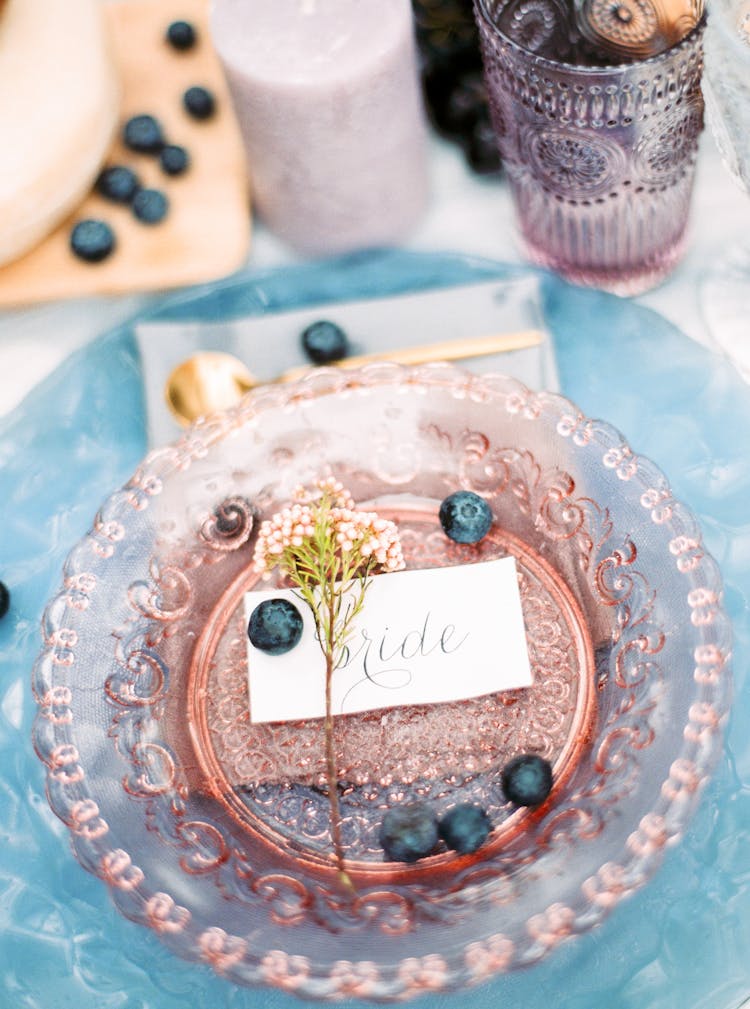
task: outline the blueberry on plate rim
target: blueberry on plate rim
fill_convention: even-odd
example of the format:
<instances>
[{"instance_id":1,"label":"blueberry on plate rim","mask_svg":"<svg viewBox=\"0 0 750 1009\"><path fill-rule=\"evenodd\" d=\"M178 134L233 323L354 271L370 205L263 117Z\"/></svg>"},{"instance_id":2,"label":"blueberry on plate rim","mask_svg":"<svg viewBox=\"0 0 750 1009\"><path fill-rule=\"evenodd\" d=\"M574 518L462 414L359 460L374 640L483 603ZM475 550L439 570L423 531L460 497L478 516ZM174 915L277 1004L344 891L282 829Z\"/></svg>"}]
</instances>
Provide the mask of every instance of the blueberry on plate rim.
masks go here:
<instances>
[{"instance_id":1,"label":"blueberry on plate rim","mask_svg":"<svg viewBox=\"0 0 750 1009\"><path fill-rule=\"evenodd\" d=\"M466 802L458 805L449 810L439 821L439 835L449 848L460 854L469 854L475 852L485 842L492 828L490 817L482 807L473 803Z\"/></svg>"},{"instance_id":2,"label":"blueberry on plate rim","mask_svg":"<svg viewBox=\"0 0 750 1009\"><path fill-rule=\"evenodd\" d=\"M185 109L191 117L197 120L206 120L210 118L214 115L216 104L213 94L206 88L202 86L196 85L189 88L184 92L183 99L183 104Z\"/></svg>"},{"instance_id":3,"label":"blueberry on plate rim","mask_svg":"<svg viewBox=\"0 0 750 1009\"><path fill-rule=\"evenodd\" d=\"M457 543L470 544L479 542L488 532L492 524L492 512L486 501L474 492L461 490L450 495L443 500L439 509L439 520L446 535Z\"/></svg>"},{"instance_id":4,"label":"blueberry on plate rim","mask_svg":"<svg viewBox=\"0 0 750 1009\"><path fill-rule=\"evenodd\" d=\"M112 253L116 245L115 235L110 225L104 221L93 218L89 218L78 221L73 228L70 237L70 248L77 257L89 263L96 263L103 260Z\"/></svg>"},{"instance_id":5,"label":"blueberry on plate rim","mask_svg":"<svg viewBox=\"0 0 750 1009\"><path fill-rule=\"evenodd\" d=\"M189 154L185 148L179 145L173 144L166 144L159 153L159 159L162 170L167 174L171 176L175 176L183 174L188 168L190 164Z\"/></svg>"},{"instance_id":6,"label":"blueberry on plate rim","mask_svg":"<svg viewBox=\"0 0 750 1009\"><path fill-rule=\"evenodd\" d=\"M140 187L140 180L134 171L125 165L113 165L104 168L100 173L95 184L96 191L105 198L116 203L129 204Z\"/></svg>"},{"instance_id":7,"label":"blueberry on plate rim","mask_svg":"<svg viewBox=\"0 0 750 1009\"><path fill-rule=\"evenodd\" d=\"M523 754L514 758L505 765L501 772L501 788L507 800L516 806L537 806L544 802L551 792L553 781L552 768L549 761L536 754Z\"/></svg>"},{"instance_id":8,"label":"blueberry on plate rim","mask_svg":"<svg viewBox=\"0 0 750 1009\"><path fill-rule=\"evenodd\" d=\"M277 656L287 653L299 643L303 632L303 621L300 612L292 602L280 597L265 600L256 606L250 616L247 632L251 644L258 650L270 655Z\"/></svg>"},{"instance_id":9,"label":"blueberry on plate rim","mask_svg":"<svg viewBox=\"0 0 750 1009\"><path fill-rule=\"evenodd\" d=\"M303 348L308 358L316 364L324 364L337 361L347 356L349 351L349 342L346 334L340 326L333 322L326 320L318 320L306 327L301 335Z\"/></svg>"},{"instance_id":10,"label":"blueberry on plate rim","mask_svg":"<svg viewBox=\"0 0 750 1009\"><path fill-rule=\"evenodd\" d=\"M177 51L186 51L194 47L197 40L197 33L192 23L184 20L176 20L169 24L165 34L166 41Z\"/></svg>"},{"instance_id":11,"label":"blueberry on plate rim","mask_svg":"<svg viewBox=\"0 0 750 1009\"><path fill-rule=\"evenodd\" d=\"M123 143L130 149L139 153L155 154L159 152L164 145L165 141L161 125L152 115L142 114L129 118L123 128Z\"/></svg>"},{"instance_id":12,"label":"blueberry on plate rim","mask_svg":"<svg viewBox=\"0 0 750 1009\"><path fill-rule=\"evenodd\" d=\"M412 863L431 854L439 841L439 834L437 817L431 807L422 801L391 807L385 814L380 827L379 841L389 861Z\"/></svg>"},{"instance_id":13,"label":"blueberry on plate rim","mask_svg":"<svg viewBox=\"0 0 750 1009\"><path fill-rule=\"evenodd\" d=\"M151 225L160 223L168 213L169 205L168 199L162 191L145 187L136 193L131 205L134 216L143 223Z\"/></svg>"}]
</instances>

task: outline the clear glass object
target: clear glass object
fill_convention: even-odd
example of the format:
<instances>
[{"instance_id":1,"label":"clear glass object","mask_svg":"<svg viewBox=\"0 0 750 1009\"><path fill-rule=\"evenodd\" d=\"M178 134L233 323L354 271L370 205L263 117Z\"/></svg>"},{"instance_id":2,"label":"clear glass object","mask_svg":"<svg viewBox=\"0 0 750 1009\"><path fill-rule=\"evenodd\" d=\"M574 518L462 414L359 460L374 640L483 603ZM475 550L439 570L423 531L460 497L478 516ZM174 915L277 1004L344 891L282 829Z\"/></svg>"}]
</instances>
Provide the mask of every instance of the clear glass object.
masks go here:
<instances>
[{"instance_id":1,"label":"clear glass object","mask_svg":"<svg viewBox=\"0 0 750 1009\"><path fill-rule=\"evenodd\" d=\"M672 271L684 252L699 134L704 126L701 87L703 21L678 44L650 58L612 65L595 65L610 60L570 34L568 23L553 0L530 4L513 0L475 0L493 124L512 192L522 243L529 260L554 270L575 283L595 286L620 294L636 294L656 285ZM564 52L567 63L555 56Z\"/></svg>"},{"instance_id":2,"label":"clear glass object","mask_svg":"<svg viewBox=\"0 0 750 1009\"><path fill-rule=\"evenodd\" d=\"M407 369L385 363L347 373L323 369L296 383L257 390L232 411L196 425L176 444L152 453L99 511L89 534L72 550L43 621L44 646L34 671L36 751L46 766L49 802L67 826L78 860L106 883L123 914L152 928L176 954L205 963L236 983L277 986L311 998L397 999L470 984L541 960L566 938L588 930L649 879L686 826L720 751L730 695L730 632L718 569L705 550L696 521L654 464L634 454L615 429L587 418L569 401L498 375L475 376L446 364ZM331 473L400 524L409 567L455 564L512 553L517 558L535 687L472 702L407 710L386 730L369 716L349 716L337 748L353 896L338 888L317 761L323 739L307 726L249 726L240 597L255 580L250 561L257 522L288 499L295 485ZM492 814L493 834L475 856L459 857L443 849L413 866L387 863L373 840L386 807L421 796L443 811L466 798L482 802ZM526 748L545 753L555 766L555 785L549 801L535 811L509 809L498 788L498 771L507 757ZM436 519L439 500L460 486L487 498L496 521L480 547L460 547L445 538Z\"/></svg>"},{"instance_id":3,"label":"clear glass object","mask_svg":"<svg viewBox=\"0 0 750 1009\"><path fill-rule=\"evenodd\" d=\"M745 0L714 0L710 5L705 41L705 71L703 84L709 123L724 163L739 186L750 193L750 4ZM746 380L750 379L750 240L746 238L731 247L711 269L703 283L701 293L703 311L712 336L733 362Z\"/></svg>"}]
</instances>

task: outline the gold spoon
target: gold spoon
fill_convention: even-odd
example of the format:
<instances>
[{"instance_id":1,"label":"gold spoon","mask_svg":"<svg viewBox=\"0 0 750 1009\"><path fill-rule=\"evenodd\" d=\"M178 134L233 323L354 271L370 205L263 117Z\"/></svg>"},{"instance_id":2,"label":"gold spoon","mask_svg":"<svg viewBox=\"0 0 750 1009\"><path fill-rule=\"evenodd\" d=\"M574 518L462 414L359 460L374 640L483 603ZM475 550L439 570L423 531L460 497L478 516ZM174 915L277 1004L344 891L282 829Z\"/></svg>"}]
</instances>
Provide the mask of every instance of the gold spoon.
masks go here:
<instances>
[{"instance_id":1,"label":"gold spoon","mask_svg":"<svg viewBox=\"0 0 750 1009\"><path fill-rule=\"evenodd\" d=\"M195 354L177 366L169 375L165 387L165 398L171 412L180 424L186 425L198 418L235 405L245 393L264 383L254 377L238 358L224 352L204 351ZM539 344L544 337L537 329L441 342L424 346L400 349L344 358L329 365L342 369L354 369L373 362L385 361L409 365L440 361L464 359L528 348ZM284 382L296 380L311 372L315 366L303 366L286 371L271 381Z\"/></svg>"}]
</instances>

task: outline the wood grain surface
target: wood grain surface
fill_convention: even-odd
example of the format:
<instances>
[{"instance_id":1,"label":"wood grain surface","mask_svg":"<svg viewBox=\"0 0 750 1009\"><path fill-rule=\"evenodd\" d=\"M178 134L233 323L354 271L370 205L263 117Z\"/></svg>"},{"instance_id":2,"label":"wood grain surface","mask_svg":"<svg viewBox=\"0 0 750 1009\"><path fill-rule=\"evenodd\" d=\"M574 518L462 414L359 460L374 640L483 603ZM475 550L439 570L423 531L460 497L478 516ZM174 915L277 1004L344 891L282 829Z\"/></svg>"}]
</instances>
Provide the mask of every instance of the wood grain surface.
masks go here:
<instances>
[{"instance_id":1,"label":"wood grain surface","mask_svg":"<svg viewBox=\"0 0 750 1009\"><path fill-rule=\"evenodd\" d=\"M210 40L207 0L119 0L106 6L111 28L113 52L121 74L121 122L139 113L150 113L161 121L168 141L187 147L192 164L184 176L167 177L155 157L131 152L120 143L120 130L106 163L126 164L137 172L145 185L163 189L170 201L169 215L158 225L146 225L136 220L129 207L117 205L92 192L76 212L31 252L0 269L0 306L23 305L60 298L166 289L215 279L237 270L247 258L250 240L249 184L244 150L223 72ZM74 257L69 248L70 232L76 221L86 217L104 218L114 229L117 241L116 251L102 263L88 264ZM217 97L217 112L210 120L196 121L183 110L182 95L191 85L204 85ZM199 42L192 50L177 52L163 40L170 22L177 19L190 20L196 27Z\"/></svg>"}]
</instances>

